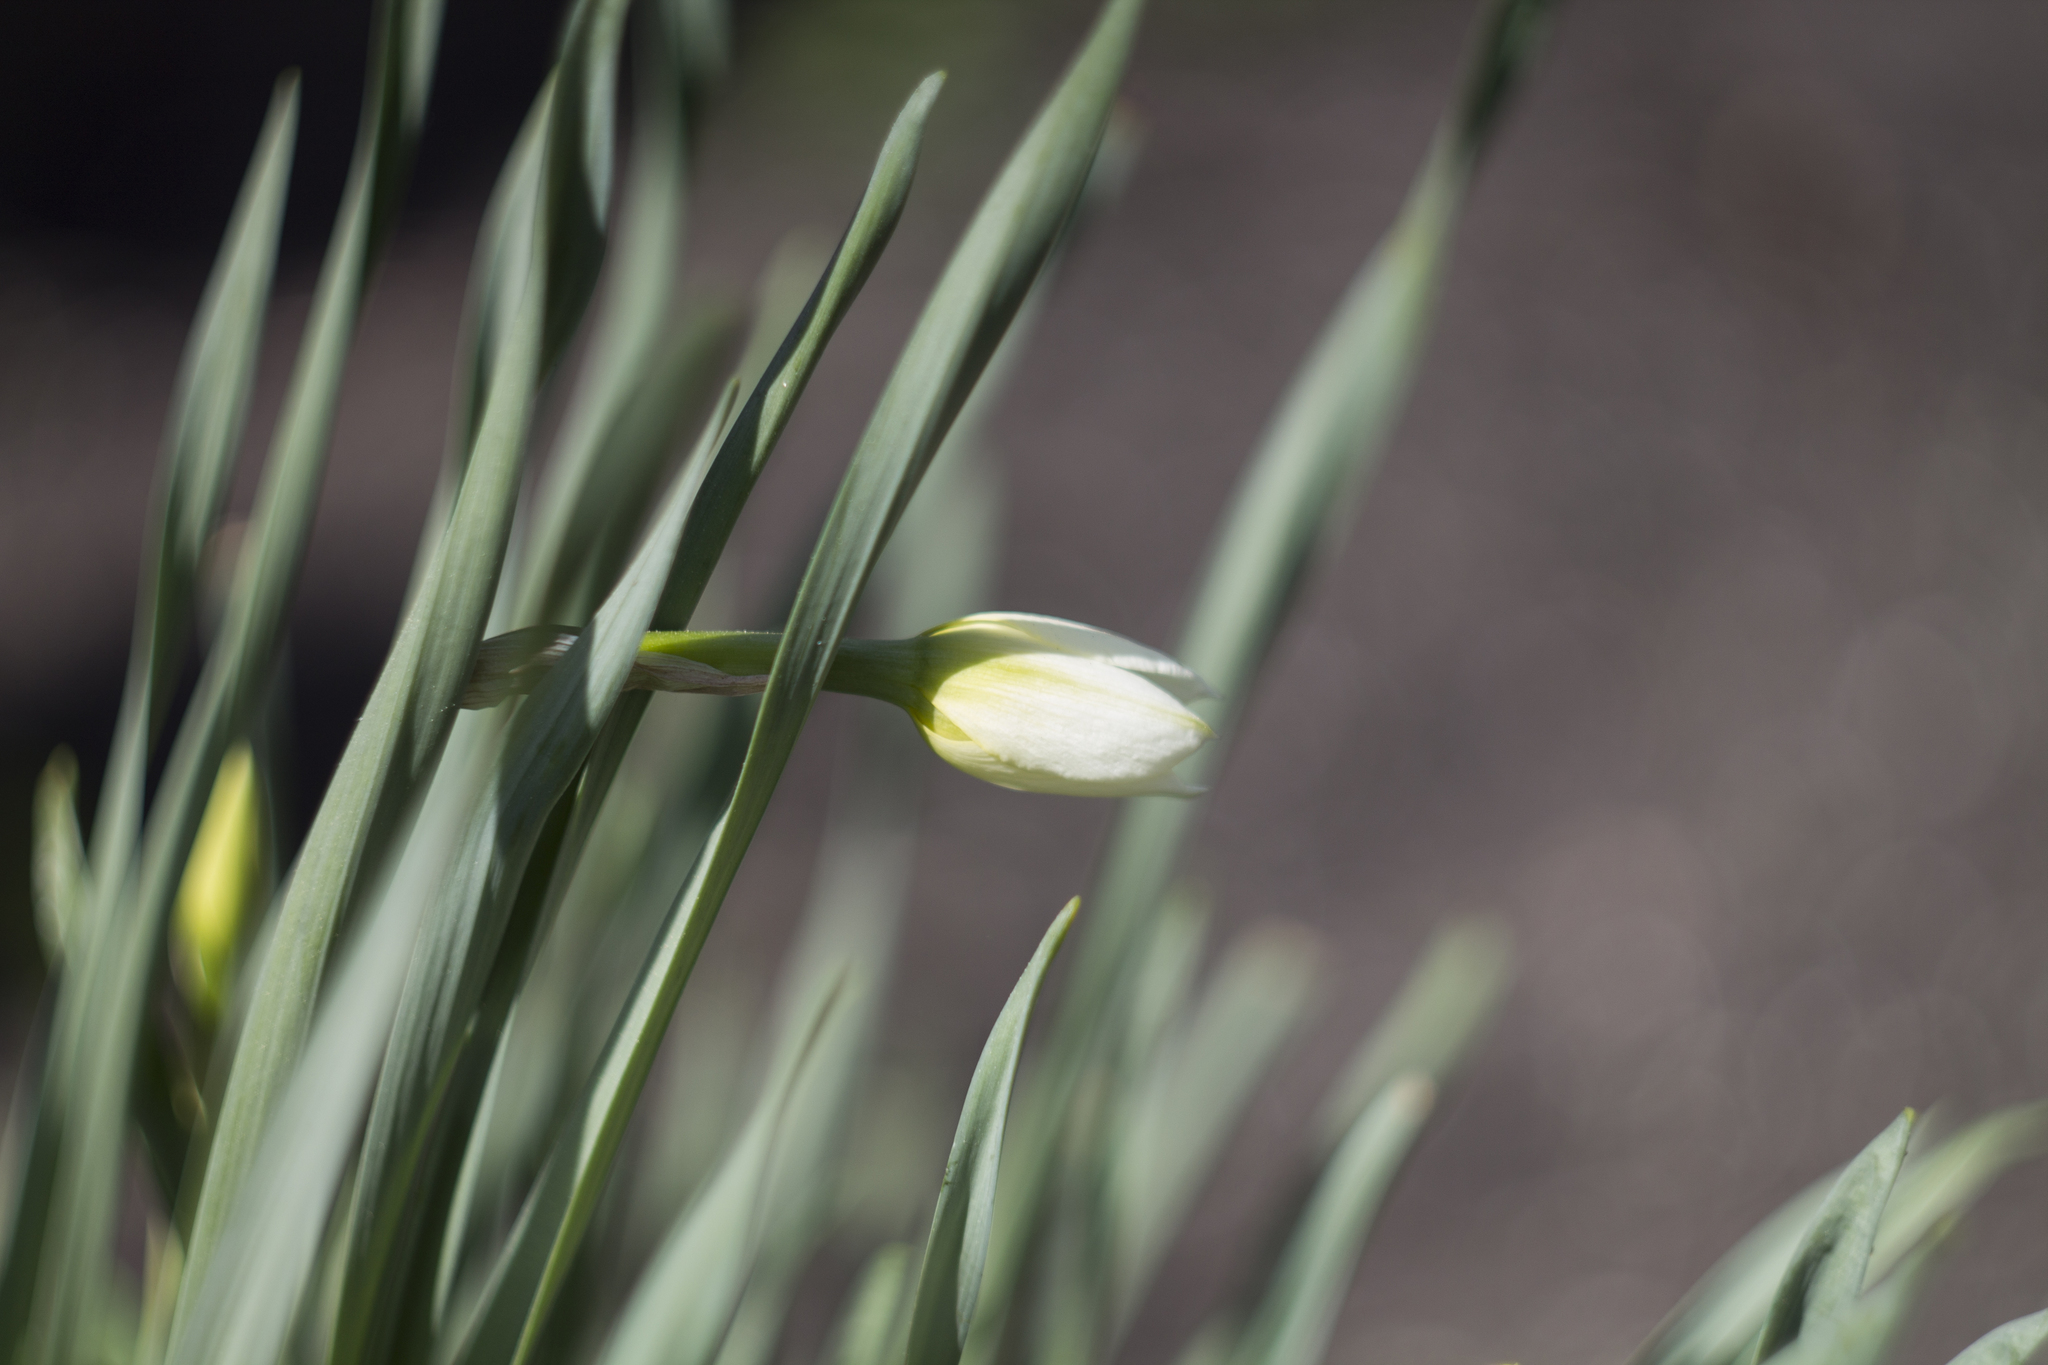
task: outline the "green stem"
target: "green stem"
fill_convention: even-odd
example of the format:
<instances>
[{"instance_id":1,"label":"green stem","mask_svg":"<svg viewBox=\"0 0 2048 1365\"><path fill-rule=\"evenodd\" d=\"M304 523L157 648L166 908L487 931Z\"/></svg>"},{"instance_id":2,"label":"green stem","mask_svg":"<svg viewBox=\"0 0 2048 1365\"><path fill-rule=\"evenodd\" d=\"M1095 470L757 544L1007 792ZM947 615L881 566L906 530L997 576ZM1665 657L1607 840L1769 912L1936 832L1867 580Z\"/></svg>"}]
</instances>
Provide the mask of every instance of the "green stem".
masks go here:
<instances>
[{"instance_id":1,"label":"green stem","mask_svg":"<svg viewBox=\"0 0 2048 1365\"><path fill-rule=\"evenodd\" d=\"M921 665L925 641L920 637L898 640L843 640L825 680L824 689L888 702L917 714L930 705L911 683ZM686 658L739 677L768 674L783 636L775 632L737 631L650 631L643 638L640 651Z\"/></svg>"}]
</instances>

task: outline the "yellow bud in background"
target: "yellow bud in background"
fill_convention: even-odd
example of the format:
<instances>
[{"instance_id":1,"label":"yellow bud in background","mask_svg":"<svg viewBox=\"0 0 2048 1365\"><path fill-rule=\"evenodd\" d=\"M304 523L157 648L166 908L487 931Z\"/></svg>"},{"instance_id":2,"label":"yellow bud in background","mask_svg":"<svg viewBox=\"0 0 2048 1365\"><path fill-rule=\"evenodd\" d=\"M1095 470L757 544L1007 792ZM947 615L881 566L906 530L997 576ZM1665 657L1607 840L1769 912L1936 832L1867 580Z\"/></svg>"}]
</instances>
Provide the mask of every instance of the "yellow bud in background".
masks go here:
<instances>
[{"instance_id":1,"label":"yellow bud in background","mask_svg":"<svg viewBox=\"0 0 2048 1365\"><path fill-rule=\"evenodd\" d=\"M232 986L245 928L264 895L264 816L255 760L247 742L235 745L223 758L177 893L171 936L173 977L197 1020L209 1027L217 1021Z\"/></svg>"}]
</instances>

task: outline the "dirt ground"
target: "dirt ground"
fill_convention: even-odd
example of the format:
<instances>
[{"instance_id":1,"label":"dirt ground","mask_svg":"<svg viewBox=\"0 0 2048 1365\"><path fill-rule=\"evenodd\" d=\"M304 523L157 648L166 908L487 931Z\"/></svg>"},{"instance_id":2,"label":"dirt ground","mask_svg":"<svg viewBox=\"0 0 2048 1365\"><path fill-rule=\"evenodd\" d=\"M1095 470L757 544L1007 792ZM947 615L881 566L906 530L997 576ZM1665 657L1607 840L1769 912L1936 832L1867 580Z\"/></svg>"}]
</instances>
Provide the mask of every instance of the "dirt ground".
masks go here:
<instances>
[{"instance_id":1,"label":"dirt ground","mask_svg":"<svg viewBox=\"0 0 2048 1365\"><path fill-rule=\"evenodd\" d=\"M1958 1117L2048 1092L2048 533L2048 11L2014 2L1577 0L1475 190L1421 386L1368 505L1285 631L1198 845L1226 926L1284 917L1325 943L1324 1010L1263 1096L1134 1338L1133 1362L1168 1360L1231 1273L1317 1093L1445 915L1484 909L1516 929L1521 975L1498 1032L1422 1147L1373 1242L1332 1358L1335 1365L1617 1362L1726 1244L1911 1103ZM1156 0L1126 91L1147 139L1123 198L1074 254L993 432L1006 463L1007 541L996 606L1075 617L1169 646L1208 532L1283 382L1395 206L1447 91L1472 10L1450 0ZM200 40L115 39L103 80L0 136L0 433L0 1009L17 1040L38 971L26 913L27 784L59 739L98 764L116 701L147 480L183 328L274 68L310 43L307 172L252 431L274 413L352 119L360 7L331 4L192 67ZM953 70L909 218L815 383L742 531L747 584L766 585L815 516L956 228L1086 16L1073 1L778 0L741 9L741 71L706 127L691 271L704 294L742 290L787 227L837 228L895 103L930 65ZM458 4L421 193L367 310L293 637L305 807L381 657L439 454L461 284L482 192L544 52L549 24L531 4L486 19ZM1085 886L1107 807L996 791L937 766L893 1027L903 1051L963 1080L998 997L1059 902ZM1961 1241L1901 1359L1939 1361L1987 1326L2048 1302L2048 1175L2013 1176ZM776 949L802 899L840 705L808 736L705 963L735 973ZM44 41L58 75L126 7L100 0L76 20L11 18L3 67Z\"/></svg>"}]
</instances>

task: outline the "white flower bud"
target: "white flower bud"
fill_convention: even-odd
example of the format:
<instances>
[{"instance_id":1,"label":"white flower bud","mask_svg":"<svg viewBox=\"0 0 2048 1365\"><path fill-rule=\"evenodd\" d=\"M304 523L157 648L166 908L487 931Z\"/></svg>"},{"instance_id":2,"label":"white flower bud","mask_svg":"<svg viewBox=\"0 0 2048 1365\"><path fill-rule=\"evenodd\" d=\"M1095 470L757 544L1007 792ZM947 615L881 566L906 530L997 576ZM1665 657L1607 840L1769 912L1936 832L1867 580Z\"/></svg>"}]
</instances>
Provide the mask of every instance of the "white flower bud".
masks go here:
<instances>
[{"instance_id":1,"label":"white flower bud","mask_svg":"<svg viewBox=\"0 0 2048 1365\"><path fill-rule=\"evenodd\" d=\"M1111 797L1148 794L1195 795L1201 790L1178 776L1175 768L1215 735L1187 703L1216 695L1208 685L1178 661L1112 633L1057 618L1018 613L984 613L949 622L907 640L843 640L824 686L890 702L908 712L933 750L954 767L999 786L1033 792ZM773 632L648 632L626 688L737 695L763 691L781 639ZM531 689L573 643L576 631L538 626L484 642L461 704L486 708Z\"/></svg>"},{"instance_id":2,"label":"white flower bud","mask_svg":"<svg viewBox=\"0 0 2048 1365\"><path fill-rule=\"evenodd\" d=\"M914 639L916 668L908 683L927 705L909 709L934 752L958 769L1002 787L1044 793L1101 796L1199 793L1174 770L1213 736L1213 730L1185 704L1215 694L1199 677L1175 660L1108 632L1056 618L1016 613L981 613L937 627Z\"/></svg>"}]
</instances>

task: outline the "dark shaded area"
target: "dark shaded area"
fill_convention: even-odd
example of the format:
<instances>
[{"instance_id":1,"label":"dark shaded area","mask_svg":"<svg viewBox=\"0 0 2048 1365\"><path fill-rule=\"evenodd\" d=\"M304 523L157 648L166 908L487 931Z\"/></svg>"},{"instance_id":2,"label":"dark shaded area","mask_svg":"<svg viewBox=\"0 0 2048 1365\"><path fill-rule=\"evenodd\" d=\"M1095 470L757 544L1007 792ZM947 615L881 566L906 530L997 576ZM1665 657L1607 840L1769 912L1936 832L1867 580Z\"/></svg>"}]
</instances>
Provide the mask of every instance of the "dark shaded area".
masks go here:
<instances>
[{"instance_id":1,"label":"dark shaded area","mask_svg":"<svg viewBox=\"0 0 2048 1365\"><path fill-rule=\"evenodd\" d=\"M282 70L297 68L304 80L288 232L293 247L319 249L338 197L356 131L370 10L359 0L316 0L280 5L251 0L138 4L131 0L78 0L61 4L19 4L0 11L0 190L0 230L11 236L85 240L130 253L211 259L274 82ZM421 212L468 202L488 183L550 57L560 8L548 0L478 4L449 5L432 118L412 201Z\"/></svg>"},{"instance_id":2,"label":"dark shaded area","mask_svg":"<svg viewBox=\"0 0 2048 1365\"><path fill-rule=\"evenodd\" d=\"M1500 1033L1421 1149L1369 1255L1333 1364L1618 1360L1722 1248L1910 1103L1966 1113L2048 1092L2048 714L2048 404L2048 31L2037 7L1766 0L1712 7L1584 2L1570 7L1475 192L1422 385L1372 498L1286 632L1197 852L1228 930L1274 915L1306 923L1326 943L1325 1015L1271 1085L1137 1333L1136 1361L1167 1360L1235 1273L1313 1098L1445 914L1483 908L1515 925L1524 971ZM1149 137L1123 201L1074 256L994 434L1009 463L1010 549L996 606L1061 614L1168 645L1207 532L1286 377L1395 207L1443 102L1471 10L1464 3L1192 0L1154 10L1127 89ZM95 769L115 700L147 474L186 316L276 65L299 60L322 101L304 180L330 204L352 122L364 15L326 6L289 20L245 5L266 46L191 82L169 58L236 26L182 6L153 45L126 28L101 61L153 97L108 104L74 183L43 134L0 140L9 194L0 259L0 971L32 975L25 892L26 787L52 742L71 740ZM1085 17L1076 3L786 0L745 10L739 75L714 108L702 148L691 266L704 289L741 289L789 226L838 226L896 101L931 64L953 70L909 217L816 381L741 530L746 587L763 599L814 520L953 233ZM382 654L438 455L457 311L479 200L545 54L552 16L456 3L414 211L366 314L294 637L304 773L329 763ZM896 1020L904 1051L958 1077L1045 919L1084 882L1107 808L985 789L938 766ZM1951 1262L1906 1357L1941 1360L1989 1324L2042 1306L2044 1172L2003 1186ZM780 794L703 970L736 976L776 946L805 888L837 700ZM19 7L0 19L0 101L28 100L6 73L98 50L86 19ZM267 431L324 224L300 203L252 432ZM186 100L187 138L156 102Z\"/></svg>"}]
</instances>

